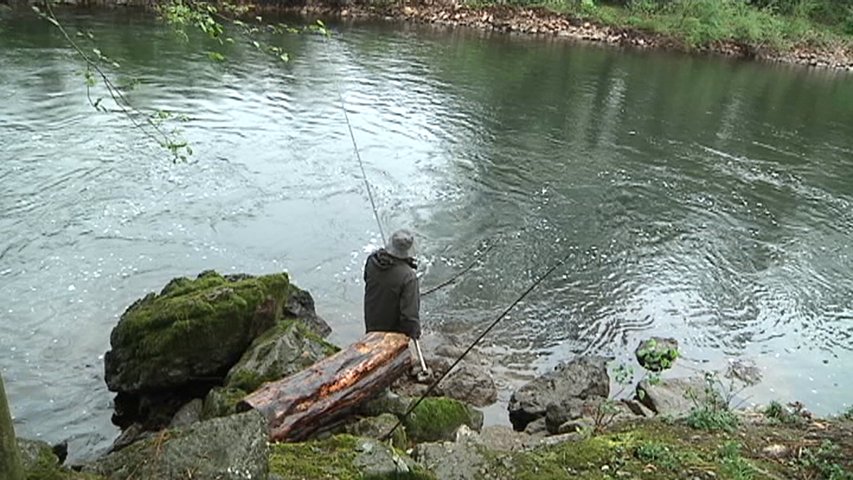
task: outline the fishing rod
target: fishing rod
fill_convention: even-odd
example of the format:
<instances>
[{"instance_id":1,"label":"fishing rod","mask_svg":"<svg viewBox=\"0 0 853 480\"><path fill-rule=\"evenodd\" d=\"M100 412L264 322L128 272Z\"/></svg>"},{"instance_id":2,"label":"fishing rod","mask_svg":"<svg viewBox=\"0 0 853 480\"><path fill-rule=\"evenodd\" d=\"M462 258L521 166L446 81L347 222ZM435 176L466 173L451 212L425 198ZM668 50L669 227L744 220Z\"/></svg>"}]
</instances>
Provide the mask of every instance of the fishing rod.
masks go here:
<instances>
[{"instance_id":1,"label":"fishing rod","mask_svg":"<svg viewBox=\"0 0 853 480\"><path fill-rule=\"evenodd\" d=\"M390 439L393 434L402 424L405 420L417 407L437 386L465 357L501 320L507 316L512 309L516 306L539 285L553 273L558 268L563 265L574 252L569 252L540 276L520 295L494 320L440 376L432 382L423 394L419 397L415 403L410 406L388 433L384 435L381 439L386 440Z\"/></svg>"}]
</instances>

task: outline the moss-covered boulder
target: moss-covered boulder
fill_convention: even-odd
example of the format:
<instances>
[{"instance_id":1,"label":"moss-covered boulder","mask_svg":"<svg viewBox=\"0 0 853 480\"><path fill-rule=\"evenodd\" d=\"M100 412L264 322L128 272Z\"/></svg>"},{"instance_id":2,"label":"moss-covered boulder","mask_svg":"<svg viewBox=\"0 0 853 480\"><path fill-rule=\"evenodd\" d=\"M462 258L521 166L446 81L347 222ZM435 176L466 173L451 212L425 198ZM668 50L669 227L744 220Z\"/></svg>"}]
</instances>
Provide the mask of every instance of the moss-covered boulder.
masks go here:
<instances>
[{"instance_id":1,"label":"moss-covered boulder","mask_svg":"<svg viewBox=\"0 0 853 480\"><path fill-rule=\"evenodd\" d=\"M105 378L109 389L116 392L114 422L124 429L137 422L145 430L158 430L167 426L179 408L194 398L204 398L212 387L222 385L231 369L243 358L242 364L229 379L233 384L249 390L263 381L308 365L332 349L322 338L331 329L316 315L310 294L292 285L285 273L255 277L245 274L224 276L208 270L194 279L176 278L169 282L159 294L152 293L128 307L110 336L111 349L105 356ZM265 342L254 343L261 335Z\"/></svg>"},{"instance_id":2,"label":"moss-covered boulder","mask_svg":"<svg viewBox=\"0 0 853 480\"><path fill-rule=\"evenodd\" d=\"M346 435L337 435L327 439L298 443L280 443L271 446L269 461L271 475L283 480L321 479L351 480L374 479L372 480L393 479L429 480L435 478L414 462L403 452L393 449L386 444L377 440Z\"/></svg>"},{"instance_id":3,"label":"moss-covered boulder","mask_svg":"<svg viewBox=\"0 0 853 480\"><path fill-rule=\"evenodd\" d=\"M237 364L230 369L226 378L226 386L252 392L265 382L282 378L298 372L312 365L318 361L338 351L338 347L327 342L298 319L282 321L253 341Z\"/></svg>"},{"instance_id":4,"label":"moss-covered boulder","mask_svg":"<svg viewBox=\"0 0 853 480\"><path fill-rule=\"evenodd\" d=\"M110 390L120 392L137 392L180 387L199 378L221 376L239 359L255 337L275 325L288 298L290 285L287 274L277 274L231 281L215 272L204 272L194 280L179 278L172 280L159 295L151 294L133 304L122 316L110 337L111 349L105 356L106 382Z\"/></svg>"},{"instance_id":5,"label":"moss-covered boulder","mask_svg":"<svg viewBox=\"0 0 853 480\"><path fill-rule=\"evenodd\" d=\"M138 442L120 451L111 454L83 467L83 471L102 475L110 480L154 479L237 480L268 478L268 450L267 443L268 433L265 419L254 410L245 413L201 422L186 428L165 430L153 438Z\"/></svg>"},{"instance_id":6,"label":"moss-covered boulder","mask_svg":"<svg viewBox=\"0 0 853 480\"><path fill-rule=\"evenodd\" d=\"M26 480L100 480L104 477L90 473L81 473L62 467L59 459L54 452L52 447L48 444L44 442L24 439L18 439L18 444L21 454L21 458Z\"/></svg>"},{"instance_id":7,"label":"moss-covered boulder","mask_svg":"<svg viewBox=\"0 0 853 480\"><path fill-rule=\"evenodd\" d=\"M404 425L409 439L415 443L445 440L452 440L457 429L462 425L466 425L475 430L481 430L483 423L483 415L480 411L457 400L444 397L427 397L404 419Z\"/></svg>"}]
</instances>

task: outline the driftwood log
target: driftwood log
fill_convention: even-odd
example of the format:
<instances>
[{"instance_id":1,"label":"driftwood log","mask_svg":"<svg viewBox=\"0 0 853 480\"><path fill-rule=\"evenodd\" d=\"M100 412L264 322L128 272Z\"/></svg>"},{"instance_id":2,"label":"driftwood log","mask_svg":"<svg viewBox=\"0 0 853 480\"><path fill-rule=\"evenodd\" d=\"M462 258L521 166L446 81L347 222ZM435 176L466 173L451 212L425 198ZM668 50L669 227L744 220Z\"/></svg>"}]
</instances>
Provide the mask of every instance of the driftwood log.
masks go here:
<instances>
[{"instance_id":1,"label":"driftwood log","mask_svg":"<svg viewBox=\"0 0 853 480\"><path fill-rule=\"evenodd\" d=\"M405 334L386 332L370 332L352 345L304 370L280 380L267 383L243 399L237 410L245 411L254 408L268 420L270 441L301 441L319 429L332 423L351 412L354 407L378 393L407 371L411 367L412 356L408 349L409 339Z\"/></svg>"}]
</instances>

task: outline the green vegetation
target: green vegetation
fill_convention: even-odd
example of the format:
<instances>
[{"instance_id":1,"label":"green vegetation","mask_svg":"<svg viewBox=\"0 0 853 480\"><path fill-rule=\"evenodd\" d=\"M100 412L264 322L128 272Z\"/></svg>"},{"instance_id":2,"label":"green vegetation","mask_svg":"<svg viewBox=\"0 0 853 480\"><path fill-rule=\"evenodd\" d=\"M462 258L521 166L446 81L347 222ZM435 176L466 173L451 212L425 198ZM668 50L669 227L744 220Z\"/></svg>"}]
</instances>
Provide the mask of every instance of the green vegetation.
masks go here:
<instances>
[{"instance_id":1,"label":"green vegetation","mask_svg":"<svg viewBox=\"0 0 853 480\"><path fill-rule=\"evenodd\" d=\"M777 477L765 473L775 468L773 464L760 459L748 459L740 455L740 444L715 434L698 434L682 426L649 421L631 425L621 425L622 431L526 452L514 454L511 467L503 471L499 460L493 466L501 475L497 478L542 479L576 478L581 479L624 478L662 479L683 478L760 479Z\"/></svg>"},{"instance_id":2,"label":"green vegetation","mask_svg":"<svg viewBox=\"0 0 853 480\"><path fill-rule=\"evenodd\" d=\"M805 448L798 460L800 464L804 469L812 474L814 478L819 478L829 480L853 480L853 472L847 470L841 465L841 461L845 459L845 455L837 445L829 440L825 440L816 448Z\"/></svg>"},{"instance_id":3,"label":"green vegetation","mask_svg":"<svg viewBox=\"0 0 853 480\"><path fill-rule=\"evenodd\" d=\"M482 420L481 413L478 419L478 412L458 400L442 397L427 397L406 417L404 424L408 436L414 443L444 440L452 440L456 430L463 424L478 429Z\"/></svg>"},{"instance_id":4,"label":"green vegetation","mask_svg":"<svg viewBox=\"0 0 853 480\"><path fill-rule=\"evenodd\" d=\"M853 420L853 406L851 406L845 411L840 415L840 418L846 420Z\"/></svg>"},{"instance_id":5,"label":"green vegetation","mask_svg":"<svg viewBox=\"0 0 853 480\"><path fill-rule=\"evenodd\" d=\"M721 409L705 406L693 409L685 419L686 423L692 428L711 431L722 431L731 432L735 430L739 424L737 416L732 412L726 409Z\"/></svg>"},{"instance_id":6,"label":"green vegetation","mask_svg":"<svg viewBox=\"0 0 853 480\"><path fill-rule=\"evenodd\" d=\"M845 0L551 0L509 0L510 4L522 6L541 6L558 12L571 14L592 22L608 26L631 28L670 37L692 48L706 47L718 42L732 42L755 48L788 49L800 45L823 46L842 44L850 46L853 34L853 6ZM491 0L477 0L480 5L492 3Z\"/></svg>"},{"instance_id":7,"label":"green vegetation","mask_svg":"<svg viewBox=\"0 0 853 480\"><path fill-rule=\"evenodd\" d=\"M656 339L652 338L643 343L636 353L637 358L641 365L648 370L655 372L659 372L670 368L678 357L679 353L677 349L658 342Z\"/></svg>"},{"instance_id":8,"label":"green vegetation","mask_svg":"<svg viewBox=\"0 0 853 480\"><path fill-rule=\"evenodd\" d=\"M320 479L349 480L382 480L382 478L408 480L429 480L434 478L416 466L408 471L381 476L363 474L357 457L361 451L369 453L369 449L383 445L377 442L370 442L370 448L366 449L360 443L365 440L349 435L337 435L327 439L300 443L279 443L271 446L269 460L270 472L285 480ZM393 454L401 457L405 455L394 450Z\"/></svg>"},{"instance_id":9,"label":"green vegetation","mask_svg":"<svg viewBox=\"0 0 853 480\"><path fill-rule=\"evenodd\" d=\"M772 401L763 412L765 416L773 422L778 423L792 425L798 425L804 423L806 417L796 412L792 412L787 408L778 402L776 401Z\"/></svg>"}]
</instances>

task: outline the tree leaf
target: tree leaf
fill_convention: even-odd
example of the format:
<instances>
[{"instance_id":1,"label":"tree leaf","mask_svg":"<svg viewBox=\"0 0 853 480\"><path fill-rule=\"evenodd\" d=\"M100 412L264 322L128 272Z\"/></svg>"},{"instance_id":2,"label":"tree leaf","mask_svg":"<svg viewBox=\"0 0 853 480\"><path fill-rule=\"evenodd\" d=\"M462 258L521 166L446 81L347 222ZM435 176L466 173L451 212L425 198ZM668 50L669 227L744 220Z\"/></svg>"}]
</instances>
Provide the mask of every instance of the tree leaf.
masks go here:
<instances>
[{"instance_id":1,"label":"tree leaf","mask_svg":"<svg viewBox=\"0 0 853 480\"><path fill-rule=\"evenodd\" d=\"M221 53L213 51L209 51L208 53L207 51L208 57L209 59L218 62L223 62L225 61L225 57Z\"/></svg>"},{"instance_id":2,"label":"tree leaf","mask_svg":"<svg viewBox=\"0 0 853 480\"><path fill-rule=\"evenodd\" d=\"M283 53L279 55L279 59L284 62L289 62L289 56L287 53Z\"/></svg>"}]
</instances>

